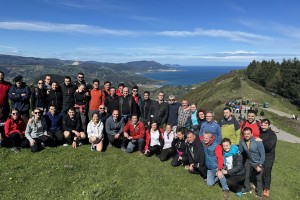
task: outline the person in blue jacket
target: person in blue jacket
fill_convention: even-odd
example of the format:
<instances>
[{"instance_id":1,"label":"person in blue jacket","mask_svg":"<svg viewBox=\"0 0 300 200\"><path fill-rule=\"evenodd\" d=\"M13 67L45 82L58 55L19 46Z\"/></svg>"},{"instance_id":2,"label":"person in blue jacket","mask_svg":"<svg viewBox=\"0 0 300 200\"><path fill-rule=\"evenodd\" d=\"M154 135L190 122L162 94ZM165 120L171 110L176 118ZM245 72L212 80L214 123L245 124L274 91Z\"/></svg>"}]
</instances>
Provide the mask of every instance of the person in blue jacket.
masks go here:
<instances>
[{"instance_id":1,"label":"person in blue jacket","mask_svg":"<svg viewBox=\"0 0 300 200\"><path fill-rule=\"evenodd\" d=\"M206 111L206 121L202 123L199 133L199 136L202 136L204 132L209 132L213 134L215 139L218 143L219 144L221 144L222 139L222 135L220 126L214 119L214 113L212 111L208 111L207 113Z\"/></svg>"},{"instance_id":2,"label":"person in blue jacket","mask_svg":"<svg viewBox=\"0 0 300 200\"><path fill-rule=\"evenodd\" d=\"M18 109L21 117L24 120L25 124L26 124L29 118L30 103L31 91L29 87L27 86L25 82L23 82L23 78L21 75L17 76L12 80L16 83L10 87L8 95L11 101L12 110L13 109Z\"/></svg>"}]
</instances>

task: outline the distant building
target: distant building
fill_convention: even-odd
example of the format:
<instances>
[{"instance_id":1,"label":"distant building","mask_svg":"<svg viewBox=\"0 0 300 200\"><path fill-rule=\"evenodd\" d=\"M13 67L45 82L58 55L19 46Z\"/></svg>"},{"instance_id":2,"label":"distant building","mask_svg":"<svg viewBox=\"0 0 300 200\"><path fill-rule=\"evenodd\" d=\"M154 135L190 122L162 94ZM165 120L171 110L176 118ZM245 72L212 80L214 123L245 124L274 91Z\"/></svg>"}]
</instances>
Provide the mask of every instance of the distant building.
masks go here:
<instances>
[{"instance_id":1,"label":"distant building","mask_svg":"<svg viewBox=\"0 0 300 200\"><path fill-rule=\"evenodd\" d=\"M77 65L81 64L77 61L76 61L71 64L73 65Z\"/></svg>"}]
</instances>

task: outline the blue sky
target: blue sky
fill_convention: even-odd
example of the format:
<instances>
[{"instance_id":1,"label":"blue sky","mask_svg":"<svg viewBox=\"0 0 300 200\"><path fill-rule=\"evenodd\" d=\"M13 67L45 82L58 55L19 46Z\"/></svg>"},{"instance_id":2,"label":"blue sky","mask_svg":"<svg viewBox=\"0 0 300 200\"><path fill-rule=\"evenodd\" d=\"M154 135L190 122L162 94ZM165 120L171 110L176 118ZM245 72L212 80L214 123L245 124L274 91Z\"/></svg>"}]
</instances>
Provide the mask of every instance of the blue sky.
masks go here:
<instances>
[{"instance_id":1,"label":"blue sky","mask_svg":"<svg viewBox=\"0 0 300 200\"><path fill-rule=\"evenodd\" d=\"M295 57L299 58L300 52L300 2L295 0L281 1L277 0L269 1L247 0L209 0L205 1L193 0L174 0L170 1L156 0L112 0L108 1L100 0L12 0L1 2L0 11L0 54L79 60L85 61L89 60L118 63L139 60L154 60L164 64L173 64L190 65L247 66L252 60L273 59L279 61Z\"/></svg>"}]
</instances>

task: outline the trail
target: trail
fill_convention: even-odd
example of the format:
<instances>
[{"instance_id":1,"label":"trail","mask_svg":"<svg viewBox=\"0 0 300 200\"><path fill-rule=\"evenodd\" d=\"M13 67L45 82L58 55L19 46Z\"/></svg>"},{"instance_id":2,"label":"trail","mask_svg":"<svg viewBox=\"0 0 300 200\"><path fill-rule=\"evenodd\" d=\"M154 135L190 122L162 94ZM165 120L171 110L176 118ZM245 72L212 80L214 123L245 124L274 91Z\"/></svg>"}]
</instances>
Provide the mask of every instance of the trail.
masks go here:
<instances>
[{"instance_id":1,"label":"trail","mask_svg":"<svg viewBox=\"0 0 300 200\"><path fill-rule=\"evenodd\" d=\"M290 118L292 118L292 114L286 113L275 109L269 108L262 108L268 111L272 112L280 116L284 116Z\"/></svg>"},{"instance_id":2,"label":"trail","mask_svg":"<svg viewBox=\"0 0 300 200\"><path fill-rule=\"evenodd\" d=\"M277 127L271 124L271 126L272 130L276 133L277 137L277 139L283 141L291 143L300 143L300 138L293 135L285 131L284 131ZM285 116L291 118L291 115L287 113L282 112L274 109L267 108L268 111L273 112L281 116ZM238 120L239 115L240 114L235 113L235 116ZM242 111L242 115L244 118L244 108ZM259 117L255 118L258 120L259 120Z\"/></svg>"}]
</instances>

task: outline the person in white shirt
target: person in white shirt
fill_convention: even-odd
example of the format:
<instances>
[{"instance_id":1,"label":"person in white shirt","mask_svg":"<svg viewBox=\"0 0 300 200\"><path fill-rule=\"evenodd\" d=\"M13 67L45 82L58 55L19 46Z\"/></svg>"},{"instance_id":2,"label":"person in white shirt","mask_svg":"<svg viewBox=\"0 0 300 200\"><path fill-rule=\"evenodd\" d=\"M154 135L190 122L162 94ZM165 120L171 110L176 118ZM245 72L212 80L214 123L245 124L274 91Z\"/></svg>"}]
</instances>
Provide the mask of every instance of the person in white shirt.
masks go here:
<instances>
[{"instance_id":1,"label":"person in white shirt","mask_svg":"<svg viewBox=\"0 0 300 200\"><path fill-rule=\"evenodd\" d=\"M158 129L158 125L157 122L152 122L151 127L151 129L146 131L146 142L144 152L145 156L149 157L153 155L154 153L158 157L160 156L161 148L161 143L162 139L163 129Z\"/></svg>"},{"instance_id":2,"label":"person in white shirt","mask_svg":"<svg viewBox=\"0 0 300 200\"><path fill-rule=\"evenodd\" d=\"M167 161L174 153L175 152L173 146L172 148L172 143L175 137L175 135L173 131L172 130L172 126L167 124L165 132L163 134L163 144L164 144L161 152L160 159L162 161Z\"/></svg>"},{"instance_id":3,"label":"person in white shirt","mask_svg":"<svg viewBox=\"0 0 300 200\"><path fill-rule=\"evenodd\" d=\"M103 141L104 137L103 132L104 125L103 124L99 119L98 113L96 112L92 114L92 120L88 123L87 130L88 137L91 144L91 150L93 151L97 150L97 151L101 152L103 148Z\"/></svg>"}]
</instances>

